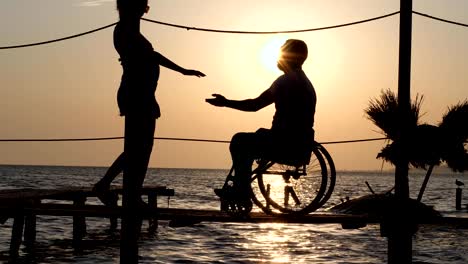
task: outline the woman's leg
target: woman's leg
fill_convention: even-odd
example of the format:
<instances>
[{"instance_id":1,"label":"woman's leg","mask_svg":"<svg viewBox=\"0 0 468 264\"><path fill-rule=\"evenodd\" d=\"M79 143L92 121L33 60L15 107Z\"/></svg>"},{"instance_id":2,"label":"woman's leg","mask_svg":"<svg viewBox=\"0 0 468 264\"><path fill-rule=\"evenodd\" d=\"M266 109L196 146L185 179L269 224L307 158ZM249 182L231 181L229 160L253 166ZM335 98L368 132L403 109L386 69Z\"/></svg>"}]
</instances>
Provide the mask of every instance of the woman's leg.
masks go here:
<instances>
[{"instance_id":1,"label":"woman's leg","mask_svg":"<svg viewBox=\"0 0 468 264\"><path fill-rule=\"evenodd\" d=\"M141 201L141 190L146 174L153 146L155 126L155 119L151 117L131 116L125 116L125 139L124 143L125 163L123 174L124 195L129 199L124 199L125 204L129 202L128 206L137 206Z\"/></svg>"},{"instance_id":2,"label":"woman's leg","mask_svg":"<svg viewBox=\"0 0 468 264\"><path fill-rule=\"evenodd\" d=\"M131 251L138 251L136 244L141 230L142 218L140 214L142 202L141 195L141 190L146 173L153 145L155 126L155 118L144 118L140 116L131 116L127 115L125 118L125 136L124 143L125 163L123 173L123 209L121 235L121 247L132 247Z\"/></svg>"},{"instance_id":3,"label":"woman's leg","mask_svg":"<svg viewBox=\"0 0 468 264\"><path fill-rule=\"evenodd\" d=\"M123 168L125 163L125 152L122 152L118 157L108 169L105 174L94 186L94 191L100 192L104 192L108 191L113 180L122 172L123 172Z\"/></svg>"}]
</instances>

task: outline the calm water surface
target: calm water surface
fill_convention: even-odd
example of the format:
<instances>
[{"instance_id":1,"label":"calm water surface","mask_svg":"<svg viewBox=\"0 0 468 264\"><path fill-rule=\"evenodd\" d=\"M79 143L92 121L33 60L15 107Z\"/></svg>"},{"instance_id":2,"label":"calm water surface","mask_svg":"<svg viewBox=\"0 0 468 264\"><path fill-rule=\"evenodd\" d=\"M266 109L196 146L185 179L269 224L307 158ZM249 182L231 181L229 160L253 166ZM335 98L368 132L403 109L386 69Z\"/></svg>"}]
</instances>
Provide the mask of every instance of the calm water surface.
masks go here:
<instances>
[{"instance_id":1,"label":"calm water surface","mask_svg":"<svg viewBox=\"0 0 468 264\"><path fill-rule=\"evenodd\" d=\"M387 239L380 237L379 225L372 225L356 230L343 230L340 225L327 224L319 225L211 223L202 223L186 227L171 228L167 222L161 221L157 234L143 233L139 246L141 258L140 263L386 263ZM82 249L78 251L71 246L72 230L72 219L67 217L38 216L36 249L32 252L21 249L19 263L119 263L119 246L118 233L107 233L108 220L95 218L87 218L88 232ZM176 208L219 209L219 203L211 189L222 186L227 170L166 169L151 169L147 178L147 184L160 184L175 189L176 195L168 201L161 197L160 205ZM82 167L18 166L0 166L0 188L53 188L71 186L91 186L105 173L105 168ZM451 226L427 226L420 227L413 240L413 263L468 263L468 230ZM338 173L336 187L332 197L323 210L336 204L346 197L354 198L371 193L365 184L366 180L376 192L385 191L393 186L393 172L364 172L350 171ZM422 201L433 206L445 215L461 217L468 217L466 210L455 211L455 178L464 181L468 184L468 177L464 174L453 174L446 171L436 170L431 178ZM11 232L12 219L0 227L0 263L6 262ZM410 185L412 197L416 197L425 172L410 172ZM89 200L90 204L97 204L98 200Z\"/></svg>"}]
</instances>

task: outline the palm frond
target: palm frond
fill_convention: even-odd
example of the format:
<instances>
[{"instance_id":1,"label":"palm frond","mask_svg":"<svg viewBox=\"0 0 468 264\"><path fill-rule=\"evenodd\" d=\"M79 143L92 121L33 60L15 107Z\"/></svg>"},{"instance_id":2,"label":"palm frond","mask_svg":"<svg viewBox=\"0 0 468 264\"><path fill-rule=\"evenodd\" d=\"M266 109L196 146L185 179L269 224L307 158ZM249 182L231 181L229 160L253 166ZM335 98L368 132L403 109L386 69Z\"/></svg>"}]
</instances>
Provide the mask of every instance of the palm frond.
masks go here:
<instances>
[{"instance_id":1,"label":"palm frond","mask_svg":"<svg viewBox=\"0 0 468 264\"><path fill-rule=\"evenodd\" d=\"M447 111L443 116L442 120L439 126L444 136L442 140L443 147L441 157L452 170L461 172L467 170L468 170L468 156L466 148L466 142L468 138L468 99L453 106L449 107Z\"/></svg>"},{"instance_id":2,"label":"palm frond","mask_svg":"<svg viewBox=\"0 0 468 264\"><path fill-rule=\"evenodd\" d=\"M380 98L371 99L368 107L364 110L367 115L367 118L372 121L375 125L381 129L386 136L392 140L395 140L402 129L401 115L399 114L398 99L394 92L389 89L382 91ZM419 121L421 105L423 101L423 96L417 95L415 100L411 103L410 122L411 127L415 128L418 125Z\"/></svg>"},{"instance_id":3,"label":"palm frond","mask_svg":"<svg viewBox=\"0 0 468 264\"><path fill-rule=\"evenodd\" d=\"M442 158L451 169L456 172L463 172L468 170L468 154L466 148L462 145L458 145L458 146L450 149L443 152L442 157Z\"/></svg>"},{"instance_id":4,"label":"palm frond","mask_svg":"<svg viewBox=\"0 0 468 264\"><path fill-rule=\"evenodd\" d=\"M406 149L408 153L409 162L413 167L418 168L426 169L427 166L434 166L440 164L441 154L441 148L442 150L441 141L442 135L439 127L427 124L421 124L416 127L409 136L409 145Z\"/></svg>"},{"instance_id":5,"label":"palm frond","mask_svg":"<svg viewBox=\"0 0 468 264\"><path fill-rule=\"evenodd\" d=\"M370 120L378 127L382 130L387 137L393 140L396 138L399 126L398 103L397 99L394 93L389 90L384 90L379 98L375 98L370 100L369 105L365 110L368 118Z\"/></svg>"},{"instance_id":6,"label":"palm frond","mask_svg":"<svg viewBox=\"0 0 468 264\"><path fill-rule=\"evenodd\" d=\"M448 137L447 139L449 139L455 143L462 143L468 140L468 100L459 103L453 106L448 108L447 112L443 116L443 118L439 126Z\"/></svg>"}]
</instances>

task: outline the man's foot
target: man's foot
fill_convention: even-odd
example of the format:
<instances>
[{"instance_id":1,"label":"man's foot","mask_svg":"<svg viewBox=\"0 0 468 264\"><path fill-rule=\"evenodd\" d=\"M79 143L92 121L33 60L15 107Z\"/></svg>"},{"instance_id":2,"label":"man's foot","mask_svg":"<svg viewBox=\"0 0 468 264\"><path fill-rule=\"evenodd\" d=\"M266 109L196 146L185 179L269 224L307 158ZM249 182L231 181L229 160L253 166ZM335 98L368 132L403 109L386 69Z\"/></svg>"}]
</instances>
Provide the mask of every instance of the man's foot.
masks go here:
<instances>
[{"instance_id":1,"label":"man's foot","mask_svg":"<svg viewBox=\"0 0 468 264\"><path fill-rule=\"evenodd\" d=\"M250 198L249 191L247 190L240 189L236 189L232 187L228 188L216 189L214 189L215 194L222 199L233 200L250 200Z\"/></svg>"},{"instance_id":2,"label":"man's foot","mask_svg":"<svg viewBox=\"0 0 468 264\"><path fill-rule=\"evenodd\" d=\"M224 198L226 197L226 193L224 189L214 189L215 194L220 198Z\"/></svg>"}]
</instances>

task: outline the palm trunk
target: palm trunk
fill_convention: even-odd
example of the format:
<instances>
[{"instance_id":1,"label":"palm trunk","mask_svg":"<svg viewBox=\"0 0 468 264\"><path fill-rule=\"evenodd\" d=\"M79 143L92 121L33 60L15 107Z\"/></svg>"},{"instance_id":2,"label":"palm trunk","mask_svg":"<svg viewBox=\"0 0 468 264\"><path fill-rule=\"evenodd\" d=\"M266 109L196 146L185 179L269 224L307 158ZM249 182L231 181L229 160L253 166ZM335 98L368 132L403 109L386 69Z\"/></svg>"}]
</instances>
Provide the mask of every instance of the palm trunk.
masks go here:
<instances>
[{"instance_id":1,"label":"palm trunk","mask_svg":"<svg viewBox=\"0 0 468 264\"><path fill-rule=\"evenodd\" d=\"M430 165L427 172L424 180L419 193L417 200L419 203L422 199L422 197L426 188L428 182L431 174L433 170L434 166L435 165Z\"/></svg>"}]
</instances>

